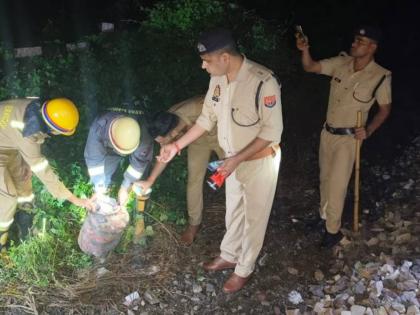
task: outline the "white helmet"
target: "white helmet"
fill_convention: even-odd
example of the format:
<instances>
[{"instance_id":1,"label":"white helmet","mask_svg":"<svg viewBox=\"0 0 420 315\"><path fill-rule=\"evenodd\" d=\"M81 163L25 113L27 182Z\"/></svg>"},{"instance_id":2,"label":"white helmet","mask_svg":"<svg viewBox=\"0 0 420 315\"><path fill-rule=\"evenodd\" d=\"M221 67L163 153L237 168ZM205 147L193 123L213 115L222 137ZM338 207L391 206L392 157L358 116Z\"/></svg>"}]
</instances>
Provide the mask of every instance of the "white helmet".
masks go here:
<instances>
[{"instance_id":1,"label":"white helmet","mask_svg":"<svg viewBox=\"0 0 420 315\"><path fill-rule=\"evenodd\" d=\"M133 118L124 116L121 116L114 119L111 123L109 130L109 138L114 149L119 153L123 155L127 155L130 154L136 150L140 143L140 138L141 134L140 127L137 121Z\"/></svg>"}]
</instances>

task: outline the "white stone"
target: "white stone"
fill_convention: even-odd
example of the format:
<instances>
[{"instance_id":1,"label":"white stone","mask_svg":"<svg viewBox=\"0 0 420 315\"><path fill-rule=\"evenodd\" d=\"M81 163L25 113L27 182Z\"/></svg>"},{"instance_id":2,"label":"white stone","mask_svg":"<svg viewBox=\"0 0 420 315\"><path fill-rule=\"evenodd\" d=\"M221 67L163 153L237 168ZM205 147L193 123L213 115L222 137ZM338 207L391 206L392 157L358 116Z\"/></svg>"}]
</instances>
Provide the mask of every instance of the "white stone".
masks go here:
<instances>
[{"instance_id":1,"label":"white stone","mask_svg":"<svg viewBox=\"0 0 420 315\"><path fill-rule=\"evenodd\" d=\"M324 311L325 310L324 307L324 303L320 302L317 302L315 305L313 311L314 309L314 312L318 314Z\"/></svg>"},{"instance_id":2,"label":"white stone","mask_svg":"<svg viewBox=\"0 0 420 315\"><path fill-rule=\"evenodd\" d=\"M359 305L352 305L351 308L351 315L364 315L364 313L366 309L366 307Z\"/></svg>"},{"instance_id":3,"label":"white stone","mask_svg":"<svg viewBox=\"0 0 420 315\"><path fill-rule=\"evenodd\" d=\"M420 312L419 308L415 305L412 305L408 307L406 315L419 315L420 313Z\"/></svg>"},{"instance_id":4,"label":"white stone","mask_svg":"<svg viewBox=\"0 0 420 315\"><path fill-rule=\"evenodd\" d=\"M304 301L300 293L294 290L288 294L288 298L290 302L294 304L298 304Z\"/></svg>"}]
</instances>

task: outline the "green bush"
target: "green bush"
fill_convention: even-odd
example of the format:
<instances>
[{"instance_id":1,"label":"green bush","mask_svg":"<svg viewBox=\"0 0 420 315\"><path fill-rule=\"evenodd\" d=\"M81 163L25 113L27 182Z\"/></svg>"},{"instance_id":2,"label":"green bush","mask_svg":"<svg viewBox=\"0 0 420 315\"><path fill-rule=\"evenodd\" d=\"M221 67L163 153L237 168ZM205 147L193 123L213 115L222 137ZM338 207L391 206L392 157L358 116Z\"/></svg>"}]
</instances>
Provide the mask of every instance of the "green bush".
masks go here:
<instances>
[{"instance_id":1,"label":"green bush","mask_svg":"<svg viewBox=\"0 0 420 315\"><path fill-rule=\"evenodd\" d=\"M252 12L246 10L234 2L211 0L178 0L160 2L147 11L147 17L136 30L94 35L79 39L87 44L87 48L68 52L61 40L53 40L47 43L48 49L46 55L29 58L15 59L11 50L0 45L0 99L30 96L50 97L65 96L71 98L77 104L81 114L81 120L76 134L71 137L53 137L44 144L43 150L65 184L78 196L90 196L92 192L84 165L83 151L90 123L100 111L110 107L121 106L125 100L138 100L138 109L145 110L145 120L158 111L165 110L175 103L206 91L208 86L209 76L201 67L201 60L196 52L196 44L199 33L211 27L220 26L231 28L238 39L239 47L248 57L271 68L285 81L295 69L295 65L290 63L291 50L284 39L284 29L266 22ZM0 261L0 284L14 280L40 285L46 285L79 268L89 266L91 259L79 251L76 238L87 211L53 198L39 181L33 180L38 206L35 221L39 234L21 245L11 246L9 260ZM145 218L148 236L153 236L153 226L157 221L182 224L186 222L185 202L186 198L185 191L187 172L185 154L174 160L155 185ZM127 251L133 232L132 226L125 233L117 251ZM118 187L113 188L114 197Z\"/></svg>"}]
</instances>

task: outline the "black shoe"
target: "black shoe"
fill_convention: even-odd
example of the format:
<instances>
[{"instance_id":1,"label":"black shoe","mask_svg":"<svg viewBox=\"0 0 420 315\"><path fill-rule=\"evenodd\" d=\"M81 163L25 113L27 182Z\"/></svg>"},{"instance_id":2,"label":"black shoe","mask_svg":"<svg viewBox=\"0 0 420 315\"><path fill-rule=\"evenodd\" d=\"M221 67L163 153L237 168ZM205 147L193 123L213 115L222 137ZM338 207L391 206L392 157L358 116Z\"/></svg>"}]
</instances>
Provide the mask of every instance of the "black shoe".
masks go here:
<instances>
[{"instance_id":1,"label":"black shoe","mask_svg":"<svg viewBox=\"0 0 420 315\"><path fill-rule=\"evenodd\" d=\"M344 238L344 235L339 231L338 233L334 234L328 233L330 232L325 231L323 238L321 242L321 247L329 249L333 248L336 245Z\"/></svg>"},{"instance_id":2,"label":"black shoe","mask_svg":"<svg viewBox=\"0 0 420 315\"><path fill-rule=\"evenodd\" d=\"M305 231L309 232L318 231L323 232L323 230L325 227L325 220L323 220L318 214L317 216L311 217L307 219L304 220L305 225L304 227Z\"/></svg>"},{"instance_id":3,"label":"black shoe","mask_svg":"<svg viewBox=\"0 0 420 315\"><path fill-rule=\"evenodd\" d=\"M15 221L17 226L18 232L18 240L23 241L27 239L30 233L33 221L33 215L25 211L18 211L15 216Z\"/></svg>"}]
</instances>

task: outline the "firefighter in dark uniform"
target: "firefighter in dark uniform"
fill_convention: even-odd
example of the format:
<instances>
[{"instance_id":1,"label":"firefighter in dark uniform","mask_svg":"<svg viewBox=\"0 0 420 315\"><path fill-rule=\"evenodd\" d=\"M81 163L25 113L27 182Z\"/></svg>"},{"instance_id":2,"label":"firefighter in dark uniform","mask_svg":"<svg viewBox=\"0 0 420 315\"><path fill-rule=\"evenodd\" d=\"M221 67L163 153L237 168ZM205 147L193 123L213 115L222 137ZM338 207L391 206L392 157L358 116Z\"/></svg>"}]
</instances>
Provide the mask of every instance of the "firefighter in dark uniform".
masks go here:
<instances>
[{"instance_id":1,"label":"firefighter in dark uniform","mask_svg":"<svg viewBox=\"0 0 420 315\"><path fill-rule=\"evenodd\" d=\"M129 161L129 165L125 171L123 176L123 180L119 188L118 199L120 205L125 206L133 182L140 180L147 169L153 157L153 140L148 133L146 124L139 116L129 115L123 112L113 111L108 111L95 119L91 126L85 148L84 155L90 178L94 186L95 196L99 197L108 193L110 183L113 175L124 157L128 155Z\"/></svg>"}]
</instances>

